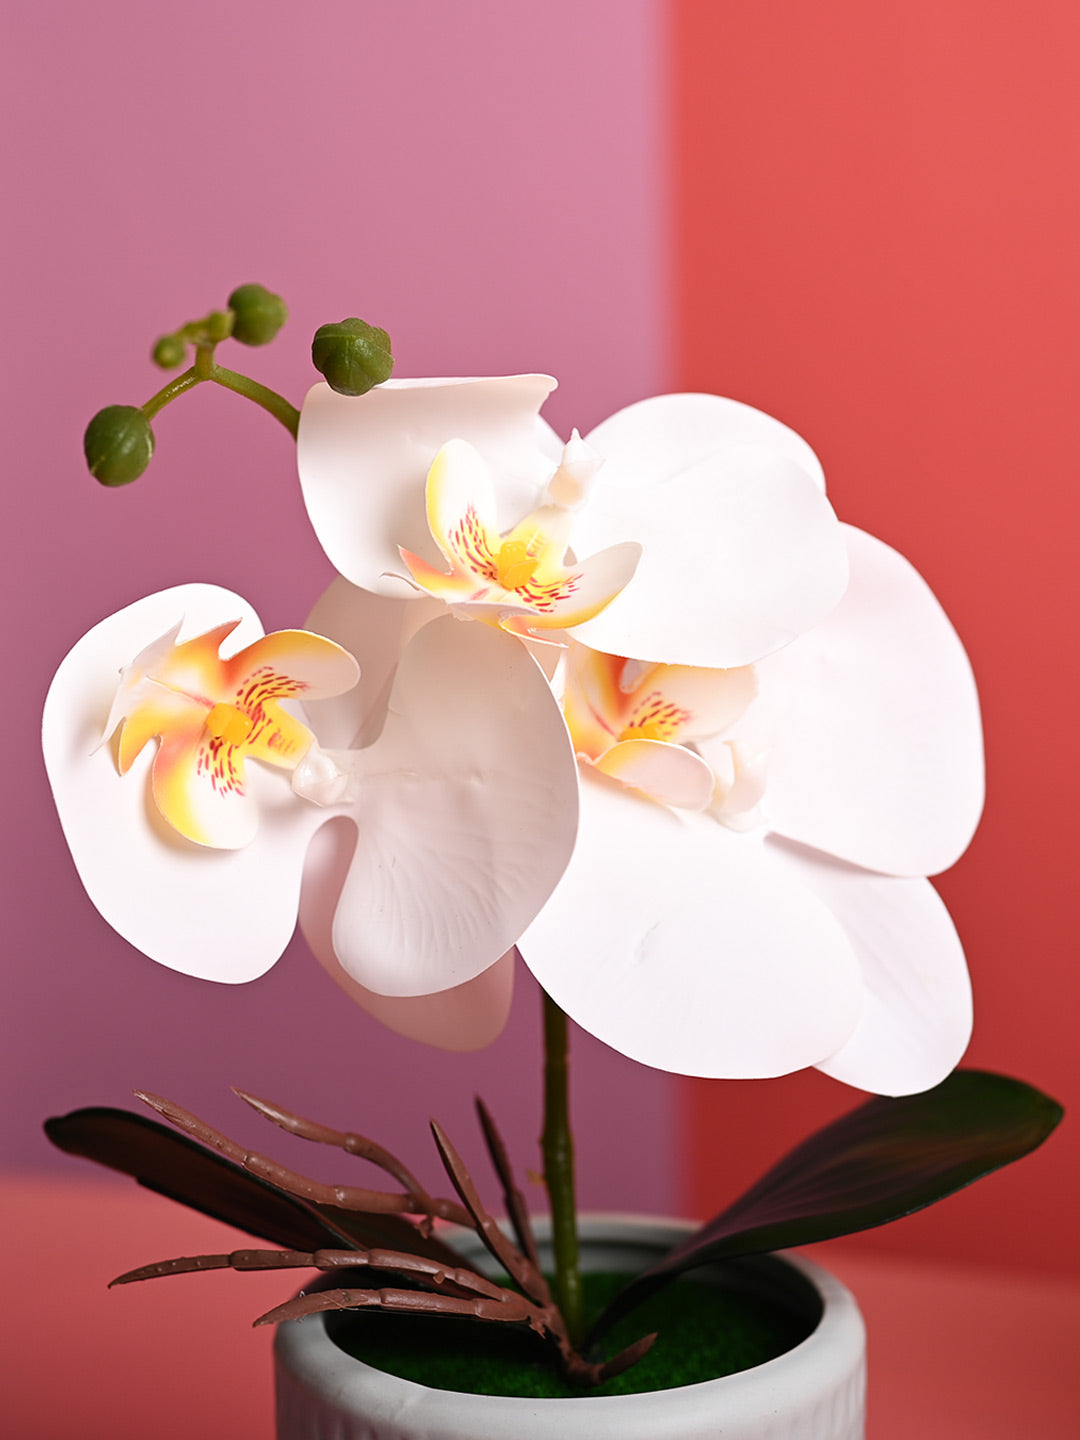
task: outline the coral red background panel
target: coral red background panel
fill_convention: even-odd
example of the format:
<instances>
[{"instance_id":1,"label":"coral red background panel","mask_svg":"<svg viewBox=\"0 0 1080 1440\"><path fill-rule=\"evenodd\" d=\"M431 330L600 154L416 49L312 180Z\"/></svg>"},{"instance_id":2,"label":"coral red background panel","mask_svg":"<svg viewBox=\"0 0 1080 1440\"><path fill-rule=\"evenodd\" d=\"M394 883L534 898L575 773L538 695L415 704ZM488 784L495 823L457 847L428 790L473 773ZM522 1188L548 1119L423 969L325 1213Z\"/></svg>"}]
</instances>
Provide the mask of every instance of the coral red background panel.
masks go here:
<instances>
[{"instance_id":1,"label":"coral red background panel","mask_svg":"<svg viewBox=\"0 0 1080 1440\"><path fill-rule=\"evenodd\" d=\"M968 855L939 884L964 939L976 989L976 1031L966 1062L1020 1075L1068 1102L1078 1100L1080 975L1076 962L1077 786L1077 536L1080 517L1077 335L1080 316L1080 107L1077 102L1080 13L1073 4L914 0L900 8L840 0L742 5L685 0L675 5L672 84L678 388L717 390L771 411L803 433L821 454L839 514L898 547L923 571L952 616L973 658L984 705L990 783L984 823ZM862 1242L897 1249L1080 1270L1075 1218L1080 1152L1069 1120L1043 1152L964 1195ZM686 1085L690 1206L704 1214L814 1124L855 1103L857 1095L814 1073L773 1082Z\"/></svg>"}]
</instances>

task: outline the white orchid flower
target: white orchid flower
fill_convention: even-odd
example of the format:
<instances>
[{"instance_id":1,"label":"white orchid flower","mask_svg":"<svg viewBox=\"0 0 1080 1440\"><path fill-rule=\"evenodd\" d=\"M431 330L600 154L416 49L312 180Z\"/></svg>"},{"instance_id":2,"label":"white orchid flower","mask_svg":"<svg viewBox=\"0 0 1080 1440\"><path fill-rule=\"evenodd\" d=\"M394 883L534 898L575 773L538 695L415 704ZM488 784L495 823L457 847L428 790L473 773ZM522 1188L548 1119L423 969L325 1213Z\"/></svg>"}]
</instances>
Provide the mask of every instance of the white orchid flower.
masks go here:
<instances>
[{"instance_id":1,"label":"white orchid flower","mask_svg":"<svg viewBox=\"0 0 1080 1440\"><path fill-rule=\"evenodd\" d=\"M495 489L490 471L480 452L463 440L449 440L437 453L426 478L426 501L429 530L449 570L434 565L401 546L401 556L417 589L443 601L460 617L485 619L524 636L568 629L591 619L609 604L633 577L642 549L633 542L615 545L579 562L566 559L573 518L563 504L546 503L531 511L504 536L497 527ZM558 494L570 464L565 455L548 489Z\"/></svg>"},{"instance_id":2,"label":"white orchid flower","mask_svg":"<svg viewBox=\"0 0 1080 1440\"><path fill-rule=\"evenodd\" d=\"M966 846L982 808L982 749L977 697L964 649L924 582L896 552L835 520L817 459L801 437L761 412L720 397L676 394L629 406L565 451L537 414L554 381L525 375L495 380L392 382L354 400L317 385L306 400L299 436L300 472L310 516L331 560L354 585L379 594L401 594L399 553L406 550L426 577L452 557L429 513L427 477L444 443L456 436L484 459L502 537L540 506L563 507L566 542L575 556L636 542L643 550L632 579L594 616L573 625L564 681L566 714L582 766L581 823L573 859L555 892L519 943L527 964L564 1011L602 1040L641 1062L678 1073L734 1077L771 1076L811 1065L865 1089L897 1094L934 1085L960 1058L971 1030L970 990L963 953L946 910L925 878L952 864Z\"/></svg>"},{"instance_id":3,"label":"white orchid flower","mask_svg":"<svg viewBox=\"0 0 1080 1440\"><path fill-rule=\"evenodd\" d=\"M749 406L707 395L671 395L633 404L566 448L538 415L555 382L542 375L488 379L390 381L357 398L316 385L305 399L298 439L298 463L306 505L317 535L336 569L355 585L378 595L408 595L401 576L403 551L413 578L434 594L442 577L447 604L467 603L480 569L495 573L499 548L526 539L520 527L540 517L539 531L555 537L543 553L568 548L574 558L590 557L588 615L567 608L559 622L596 650L648 661L719 668L749 665L813 626L839 602L847 582L847 558L839 525L826 499L820 467L808 445L785 426ZM485 538L477 563L463 564L464 542L451 534L471 509L483 519ZM514 609L512 557L508 551L499 591L483 602L535 619L536 606L526 598ZM442 457L430 487L428 475L448 441L455 441L452 485Z\"/></svg>"},{"instance_id":4,"label":"white orchid flower","mask_svg":"<svg viewBox=\"0 0 1080 1440\"><path fill-rule=\"evenodd\" d=\"M587 1030L635 1060L676 1073L731 1078L765 1077L813 1065L858 1088L896 1095L928 1088L952 1070L966 1048L971 1026L970 989L963 952L946 909L925 877L948 867L965 849L981 812L983 793L981 731L975 685L960 641L927 586L902 556L858 530L845 527L852 579L843 602L818 626L749 670L689 672L570 650L565 704L572 735L583 758L580 831L574 855L560 885L518 945L527 964L556 1002ZM711 770L713 788L698 789L695 765Z\"/></svg>"},{"instance_id":5,"label":"white orchid flower","mask_svg":"<svg viewBox=\"0 0 1080 1440\"><path fill-rule=\"evenodd\" d=\"M67 841L90 898L112 926L145 954L184 973L231 983L252 980L269 969L289 941L302 904L325 934L324 961L338 983L398 1030L459 1049L488 1043L506 1018L513 944L549 894L568 860L576 827L577 781L564 723L543 674L521 643L493 629L440 618L411 635L401 625L417 608L372 600L360 661L372 669L359 686L353 655L317 635L294 631L263 637L255 614L241 598L217 587L196 585L160 592L108 618L80 640L60 666L46 701L42 732L47 768Z\"/></svg>"}]
</instances>

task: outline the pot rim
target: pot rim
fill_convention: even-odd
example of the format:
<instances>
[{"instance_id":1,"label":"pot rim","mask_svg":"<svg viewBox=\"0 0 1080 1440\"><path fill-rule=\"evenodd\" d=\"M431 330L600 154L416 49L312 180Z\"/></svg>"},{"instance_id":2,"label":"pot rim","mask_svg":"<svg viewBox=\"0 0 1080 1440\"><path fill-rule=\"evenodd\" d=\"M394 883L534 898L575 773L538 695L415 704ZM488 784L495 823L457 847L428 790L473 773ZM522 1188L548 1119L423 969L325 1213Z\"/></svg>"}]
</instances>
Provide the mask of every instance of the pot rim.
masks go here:
<instances>
[{"instance_id":1,"label":"pot rim","mask_svg":"<svg viewBox=\"0 0 1080 1440\"><path fill-rule=\"evenodd\" d=\"M633 1429L624 1429L627 1440L650 1435L650 1416L663 1411L665 1423L678 1414L700 1425L703 1405L719 1406L733 1434L739 1425L761 1416L763 1385L769 1393L769 1410L779 1417L806 1401L807 1392L825 1405L836 1388L837 1363L851 1385L861 1386L865 1352L865 1328L855 1298L839 1280L811 1261L787 1252L775 1257L807 1279L821 1297L823 1315L811 1334L789 1351L747 1371L670 1389L626 1395L536 1398L492 1396L436 1389L378 1370L342 1352L327 1335L323 1314L279 1324L274 1344L275 1363L293 1382L346 1403L361 1392L374 1417L390 1420L407 1413L411 1424L430 1410L434 1434L464 1440L476 1434L475 1424L513 1423L522 1439L545 1433L539 1422L551 1423L584 1405L595 1421L633 1422ZM600 1242L670 1246L699 1227L691 1222L641 1215L600 1213L580 1216L579 1231L583 1246ZM546 1216L535 1221L538 1240L551 1235ZM532 1419L538 1428L522 1429Z\"/></svg>"}]
</instances>

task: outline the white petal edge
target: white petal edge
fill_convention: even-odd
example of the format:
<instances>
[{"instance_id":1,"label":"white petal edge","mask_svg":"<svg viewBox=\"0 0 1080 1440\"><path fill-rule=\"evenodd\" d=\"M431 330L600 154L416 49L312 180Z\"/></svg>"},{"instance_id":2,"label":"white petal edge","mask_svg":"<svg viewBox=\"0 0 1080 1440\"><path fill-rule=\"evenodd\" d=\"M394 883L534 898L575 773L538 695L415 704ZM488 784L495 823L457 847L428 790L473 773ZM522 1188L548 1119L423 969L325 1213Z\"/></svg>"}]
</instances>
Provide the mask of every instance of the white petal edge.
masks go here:
<instances>
[{"instance_id":1,"label":"white petal edge","mask_svg":"<svg viewBox=\"0 0 1080 1440\"><path fill-rule=\"evenodd\" d=\"M589 774L582 781L581 823L575 855L554 895L518 943L521 954L542 986L573 1020L608 1045L643 1064L675 1073L710 1077L759 1078L805 1068L835 1053L853 1031L860 1013L863 989L856 960L842 928L817 898L773 865L757 838L735 835L706 816L678 815Z\"/></svg>"},{"instance_id":2,"label":"white petal edge","mask_svg":"<svg viewBox=\"0 0 1080 1440\"><path fill-rule=\"evenodd\" d=\"M512 999L517 950L511 950L473 980L436 994L413 997L385 997L364 988L342 969L331 944L333 917L355 847L356 829L346 818L338 816L322 827L312 839L306 860L300 906L300 922L304 937L321 966L347 996L386 1027L408 1039L453 1052L469 1052L484 1048L498 1037L507 1023Z\"/></svg>"},{"instance_id":3,"label":"white petal edge","mask_svg":"<svg viewBox=\"0 0 1080 1440\"><path fill-rule=\"evenodd\" d=\"M860 962L866 994L864 1011L850 1039L817 1067L837 1080L877 1094L900 1095L926 1090L944 1079L961 1060L973 1028L971 987L962 947L947 909L929 881L875 875L796 846L770 840L772 855L827 903L845 929Z\"/></svg>"},{"instance_id":4,"label":"white petal edge","mask_svg":"<svg viewBox=\"0 0 1080 1440\"><path fill-rule=\"evenodd\" d=\"M361 672L360 683L344 695L305 703L305 711L323 748L347 748L373 743L382 729L392 680L401 654L409 640L426 622L446 613L442 602L428 598L407 600L376 596L338 576L317 600L305 623L305 628L335 641L357 658Z\"/></svg>"},{"instance_id":5,"label":"white petal edge","mask_svg":"<svg viewBox=\"0 0 1080 1440\"><path fill-rule=\"evenodd\" d=\"M298 436L298 466L305 503L318 539L337 571L355 584L374 593L402 597L413 593L398 577L402 570L399 545L438 566L442 559L430 536L426 515L425 490L427 472L439 448L453 438L473 443L495 473L500 527L507 529L535 507L560 458L561 444L537 412L557 382L544 375L521 376L432 380L390 380L360 397L341 396L322 383L311 388L304 402Z\"/></svg>"},{"instance_id":6,"label":"white petal edge","mask_svg":"<svg viewBox=\"0 0 1080 1440\"><path fill-rule=\"evenodd\" d=\"M679 729L678 740L682 743L712 735L732 724L744 713L756 693L756 678L753 666L717 670L678 666L660 670L648 676L648 683L639 684L636 700L640 705L654 688L663 699L685 711L689 717Z\"/></svg>"},{"instance_id":7,"label":"white petal edge","mask_svg":"<svg viewBox=\"0 0 1080 1440\"><path fill-rule=\"evenodd\" d=\"M594 769L629 787L638 789L658 803L694 811L706 809L713 797L714 777L709 765L697 754L683 746L648 740L629 739L615 744L593 763L583 759L582 764L592 764Z\"/></svg>"},{"instance_id":8,"label":"white petal edge","mask_svg":"<svg viewBox=\"0 0 1080 1440\"><path fill-rule=\"evenodd\" d=\"M303 855L311 832L325 817L292 795L287 774L250 762L247 767L249 789L259 805L260 825L254 842L240 851L211 850L182 839L159 815L149 794L149 774L156 746L150 743L123 778L116 771L111 746L98 744L120 671L145 645L182 619L181 641L192 638L225 621L242 620L224 647L232 654L263 634L255 612L241 597L215 586L192 584L148 596L103 621L79 640L60 666L48 692L43 718L43 751L61 823L83 885L96 908L118 933L149 957L181 973L225 983L244 983L264 974L280 956L295 929Z\"/></svg>"},{"instance_id":9,"label":"white petal edge","mask_svg":"<svg viewBox=\"0 0 1080 1440\"><path fill-rule=\"evenodd\" d=\"M851 584L842 604L810 635L758 666L759 697L729 733L769 746L770 755L765 810L774 832L866 868L894 875L927 876L949 868L967 848L981 814L984 797L984 762L978 697L968 657L950 622L924 580L903 556L864 532L844 526L851 559Z\"/></svg>"},{"instance_id":10,"label":"white petal edge","mask_svg":"<svg viewBox=\"0 0 1080 1440\"><path fill-rule=\"evenodd\" d=\"M808 443L791 428L762 411L738 401L706 393L692 392L662 395L642 400L615 413L586 436L586 443L613 464L636 475L639 481L668 477L698 464L719 446L732 442L761 446L798 464L814 481L820 490L825 490L825 477L820 461Z\"/></svg>"},{"instance_id":11,"label":"white petal edge","mask_svg":"<svg viewBox=\"0 0 1080 1440\"><path fill-rule=\"evenodd\" d=\"M633 580L603 612L570 633L595 649L639 659L714 668L745 666L785 645L823 619L841 599L848 581L848 561L839 525L826 497L804 469L787 457L759 446L725 442L696 464L675 474L644 477L609 463L599 472L588 500L576 517L572 543L577 554L593 552L618 542L638 541L644 550Z\"/></svg>"}]
</instances>

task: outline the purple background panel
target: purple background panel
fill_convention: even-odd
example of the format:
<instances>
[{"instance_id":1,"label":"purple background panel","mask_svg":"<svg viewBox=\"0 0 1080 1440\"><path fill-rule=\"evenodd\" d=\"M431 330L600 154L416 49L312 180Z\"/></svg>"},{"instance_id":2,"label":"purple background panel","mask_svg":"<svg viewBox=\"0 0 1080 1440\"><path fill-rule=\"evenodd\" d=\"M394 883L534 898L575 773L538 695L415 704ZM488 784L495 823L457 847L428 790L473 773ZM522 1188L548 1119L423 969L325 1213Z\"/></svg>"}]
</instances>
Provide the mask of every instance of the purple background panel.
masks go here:
<instances>
[{"instance_id":1,"label":"purple background panel","mask_svg":"<svg viewBox=\"0 0 1080 1440\"><path fill-rule=\"evenodd\" d=\"M524 1165L537 1163L539 1018L536 988L523 972L508 1033L483 1055L448 1057L391 1036L349 1005L297 940L271 974L247 987L206 985L156 967L112 933L84 896L60 835L37 750L39 706L56 663L85 629L138 596L188 579L223 583L249 597L270 629L299 623L331 574L302 511L289 438L263 413L215 387L205 386L159 415L153 468L128 491L100 490L84 472L79 439L88 417L106 403L142 403L162 382L146 358L154 337L223 303L234 284L256 279L285 295L290 325L268 351L224 347L221 358L299 400L312 378L306 347L318 323L356 313L391 330L401 375L551 371L563 382L547 413L563 432L665 387L667 371L660 9L648 0L549 0L543 4L441 3L192 3L181 8L122 3L23 6L9 18L5 89L11 100L6 189L14 242L5 265L7 672L20 698L8 711L2 1091L4 1161L19 1167L69 1166L39 1136L43 1116L86 1103L125 1104L134 1085L168 1094L244 1140L326 1175L342 1167L269 1134L227 1091L231 1083L392 1143L427 1177L436 1173L425 1121L434 1111L469 1156L478 1150L469 1108L475 1090L487 1095ZM582 1199L590 1205L666 1209L676 1205L672 1083L579 1036L574 1062Z\"/></svg>"}]
</instances>

